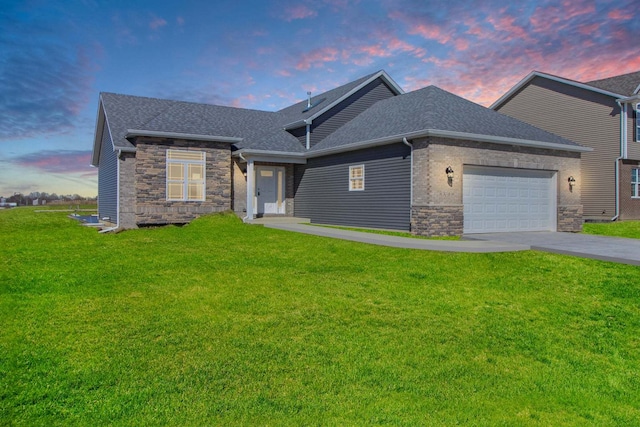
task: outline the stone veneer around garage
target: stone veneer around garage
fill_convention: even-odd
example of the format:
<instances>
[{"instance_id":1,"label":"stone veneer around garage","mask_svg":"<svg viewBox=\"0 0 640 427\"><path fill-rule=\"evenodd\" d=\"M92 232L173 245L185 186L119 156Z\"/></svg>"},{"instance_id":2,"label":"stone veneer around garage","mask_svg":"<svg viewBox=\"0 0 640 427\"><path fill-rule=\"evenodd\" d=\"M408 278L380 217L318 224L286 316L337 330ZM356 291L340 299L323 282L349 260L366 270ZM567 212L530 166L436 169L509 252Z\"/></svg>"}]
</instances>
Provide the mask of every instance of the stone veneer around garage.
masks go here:
<instances>
[{"instance_id":1,"label":"stone veneer around garage","mask_svg":"<svg viewBox=\"0 0 640 427\"><path fill-rule=\"evenodd\" d=\"M566 231L577 232L582 230L582 206L580 196L580 153L547 150L543 149L432 137L413 141L413 192L411 230L413 234L429 236L450 236L461 235L463 231L463 211L462 178L465 165L530 169L557 171L558 192L557 231ZM446 166L451 166L455 172L455 176L450 186L445 173ZM567 178L572 175L579 182L571 192L567 184Z\"/></svg>"},{"instance_id":2,"label":"stone veneer around garage","mask_svg":"<svg viewBox=\"0 0 640 427\"><path fill-rule=\"evenodd\" d=\"M201 215L211 213L231 210L231 152L229 143L176 140L157 138L139 138L136 142L135 169L135 219L136 225L144 225L178 223L187 223ZM206 194L205 201L167 201L166 194L166 153L167 149L175 149L193 151L204 151L206 155Z\"/></svg>"}]
</instances>

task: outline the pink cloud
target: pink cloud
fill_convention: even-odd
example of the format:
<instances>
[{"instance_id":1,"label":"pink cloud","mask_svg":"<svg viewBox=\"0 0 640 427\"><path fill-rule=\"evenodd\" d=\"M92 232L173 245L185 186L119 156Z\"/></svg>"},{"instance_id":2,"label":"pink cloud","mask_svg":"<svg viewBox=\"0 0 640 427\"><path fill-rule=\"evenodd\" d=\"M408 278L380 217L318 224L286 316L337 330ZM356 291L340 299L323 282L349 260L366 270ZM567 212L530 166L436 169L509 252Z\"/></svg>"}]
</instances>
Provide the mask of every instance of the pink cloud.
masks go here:
<instances>
[{"instance_id":1,"label":"pink cloud","mask_svg":"<svg viewBox=\"0 0 640 427\"><path fill-rule=\"evenodd\" d=\"M625 21L631 19L632 16L619 9L614 9L607 14L608 18L618 21Z\"/></svg>"},{"instance_id":2,"label":"pink cloud","mask_svg":"<svg viewBox=\"0 0 640 427\"><path fill-rule=\"evenodd\" d=\"M24 155L13 160L12 162L24 167L34 168L49 173L87 173L90 171L91 151L86 151L63 150L61 151L41 151Z\"/></svg>"},{"instance_id":3,"label":"pink cloud","mask_svg":"<svg viewBox=\"0 0 640 427\"><path fill-rule=\"evenodd\" d=\"M598 23L592 23L594 24L582 25L577 28L577 31L581 34L585 35L589 35L594 33L600 28L600 24Z\"/></svg>"},{"instance_id":4,"label":"pink cloud","mask_svg":"<svg viewBox=\"0 0 640 427\"><path fill-rule=\"evenodd\" d=\"M327 62L333 62L337 60L339 52L338 50L332 47L326 47L322 48L315 49L301 56L295 67L298 70L307 70L312 67L321 67Z\"/></svg>"},{"instance_id":5,"label":"pink cloud","mask_svg":"<svg viewBox=\"0 0 640 427\"><path fill-rule=\"evenodd\" d=\"M289 22L298 19L303 19L317 16L317 12L304 5L297 5L288 8L284 11L285 15L284 15L283 19Z\"/></svg>"},{"instance_id":6,"label":"pink cloud","mask_svg":"<svg viewBox=\"0 0 640 427\"><path fill-rule=\"evenodd\" d=\"M510 36L508 39L517 38L524 40L529 40L530 38L524 28L520 26L515 24L516 18L508 15L504 15L497 18L490 15L487 19L488 22L491 23L496 30L506 33Z\"/></svg>"},{"instance_id":7,"label":"pink cloud","mask_svg":"<svg viewBox=\"0 0 640 427\"><path fill-rule=\"evenodd\" d=\"M167 25L167 21L163 19L158 17L154 17L149 24L149 27L154 30L163 27Z\"/></svg>"},{"instance_id":8,"label":"pink cloud","mask_svg":"<svg viewBox=\"0 0 640 427\"><path fill-rule=\"evenodd\" d=\"M184 25L185 21L183 17L179 16L176 19L177 24L180 26Z\"/></svg>"},{"instance_id":9,"label":"pink cloud","mask_svg":"<svg viewBox=\"0 0 640 427\"><path fill-rule=\"evenodd\" d=\"M409 34L415 34L427 39L435 40L441 44L445 44L451 39L451 35L447 31L440 27L436 25L432 25L421 23L419 23L412 26L408 31Z\"/></svg>"}]
</instances>

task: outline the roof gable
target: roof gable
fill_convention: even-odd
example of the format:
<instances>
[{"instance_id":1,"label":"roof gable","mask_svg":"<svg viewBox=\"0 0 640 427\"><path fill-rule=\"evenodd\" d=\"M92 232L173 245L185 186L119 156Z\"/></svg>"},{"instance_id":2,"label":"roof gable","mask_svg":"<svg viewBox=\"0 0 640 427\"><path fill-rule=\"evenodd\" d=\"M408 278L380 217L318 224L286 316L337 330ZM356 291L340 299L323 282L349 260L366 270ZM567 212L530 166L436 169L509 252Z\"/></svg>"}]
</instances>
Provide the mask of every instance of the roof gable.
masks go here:
<instances>
[{"instance_id":1,"label":"roof gable","mask_svg":"<svg viewBox=\"0 0 640 427\"><path fill-rule=\"evenodd\" d=\"M497 138L525 141L535 141L570 148L579 148L578 144L472 102L434 86L428 87L378 102L332 134L316 146L310 151L320 151L369 141L400 140L404 137L413 137L439 134L464 135L471 139L482 136L484 140Z\"/></svg>"},{"instance_id":2,"label":"roof gable","mask_svg":"<svg viewBox=\"0 0 640 427\"><path fill-rule=\"evenodd\" d=\"M311 107L308 107L309 100L304 100L278 111L283 117L285 129L291 129L305 125L305 121L313 120L326 112L344 100L376 79L380 78L397 94L405 93L400 87L385 71L381 70L325 92L319 94L311 98Z\"/></svg>"}]
</instances>

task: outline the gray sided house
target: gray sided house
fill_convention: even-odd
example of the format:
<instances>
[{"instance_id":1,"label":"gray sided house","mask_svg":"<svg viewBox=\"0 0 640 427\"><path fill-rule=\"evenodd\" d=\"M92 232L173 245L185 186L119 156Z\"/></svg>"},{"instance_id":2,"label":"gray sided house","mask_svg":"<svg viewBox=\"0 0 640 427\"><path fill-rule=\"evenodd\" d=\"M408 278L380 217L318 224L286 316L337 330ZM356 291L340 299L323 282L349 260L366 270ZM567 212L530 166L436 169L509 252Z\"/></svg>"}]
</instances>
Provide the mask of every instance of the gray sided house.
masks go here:
<instances>
[{"instance_id":1,"label":"gray sided house","mask_svg":"<svg viewBox=\"0 0 640 427\"><path fill-rule=\"evenodd\" d=\"M535 71L528 75L491 106L495 110L576 142L593 149L582 156L582 178L575 186L581 189L585 220L595 220L640 219L640 123L638 119L640 108L640 71L591 82L580 82Z\"/></svg>"},{"instance_id":2,"label":"gray sided house","mask_svg":"<svg viewBox=\"0 0 640 427\"><path fill-rule=\"evenodd\" d=\"M92 162L99 170L98 215L114 227L129 228L154 224L185 223L203 214L232 209L248 223L258 217L293 216L310 218L313 223L402 230L425 236L524 230L580 231L583 217L580 186L569 185L569 176L581 183L581 154L589 150L569 140L463 99L433 86L406 93L382 70L275 112L101 93Z\"/></svg>"}]
</instances>

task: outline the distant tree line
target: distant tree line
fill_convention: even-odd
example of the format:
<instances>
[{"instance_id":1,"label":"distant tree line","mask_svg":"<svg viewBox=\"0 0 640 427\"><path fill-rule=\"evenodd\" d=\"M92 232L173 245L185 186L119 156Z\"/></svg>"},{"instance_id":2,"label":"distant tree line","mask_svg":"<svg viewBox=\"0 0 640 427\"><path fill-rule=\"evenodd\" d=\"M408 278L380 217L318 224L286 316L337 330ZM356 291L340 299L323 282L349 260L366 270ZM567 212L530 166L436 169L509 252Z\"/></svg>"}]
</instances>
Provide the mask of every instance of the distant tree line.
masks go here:
<instances>
[{"instance_id":1,"label":"distant tree line","mask_svg":"<svg viewBox=\"0 0 640 427\"><path fill-rule=\"evenodd\" d=\"M4 197L0 196L0 199L4 199L6 203L15 203L19 206L30 206L34 204L34 200L38 204L46 204L50 203L55 204L72 202L73 203L91 204L97 200L97 197L86 197L75 194L59 195L55 193L37 192L32 192L28 194L24 194L16 192L12 195Z\"/></svg>"}]
</instances>

